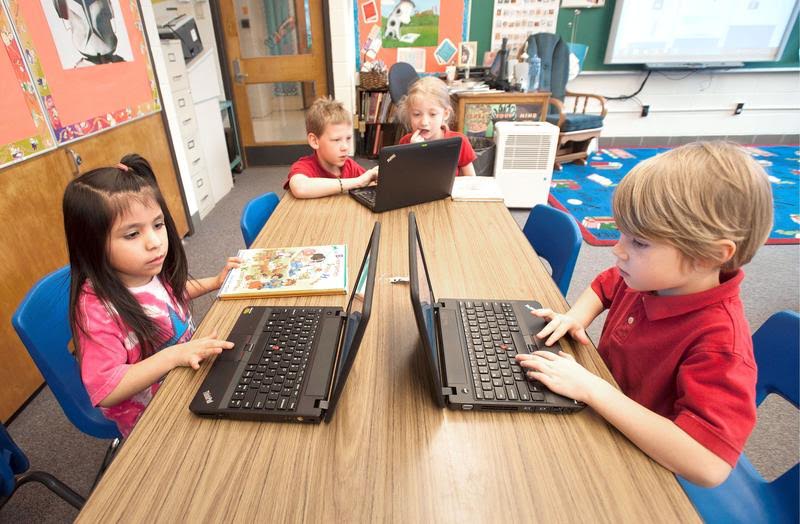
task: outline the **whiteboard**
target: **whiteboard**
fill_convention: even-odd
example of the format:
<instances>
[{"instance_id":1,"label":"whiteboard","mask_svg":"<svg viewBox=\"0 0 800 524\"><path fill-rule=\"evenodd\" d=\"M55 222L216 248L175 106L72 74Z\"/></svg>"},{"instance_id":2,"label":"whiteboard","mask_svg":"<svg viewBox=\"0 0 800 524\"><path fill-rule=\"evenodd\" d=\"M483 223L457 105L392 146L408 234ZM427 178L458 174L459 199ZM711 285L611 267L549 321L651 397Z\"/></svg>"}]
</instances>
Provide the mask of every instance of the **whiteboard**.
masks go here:
<instances>
[{"instance_id":1,"label":"whiteboard","mask_svg":"<svg viewBox=\"0 0 800 524\"><path fill-rule=\"evenodd\" d=\"M763 62L780 60L798 11L798 0L617 0L604 63L611 64L686 65L741 65L745 62Z\"/></svg>"}]
</instances>

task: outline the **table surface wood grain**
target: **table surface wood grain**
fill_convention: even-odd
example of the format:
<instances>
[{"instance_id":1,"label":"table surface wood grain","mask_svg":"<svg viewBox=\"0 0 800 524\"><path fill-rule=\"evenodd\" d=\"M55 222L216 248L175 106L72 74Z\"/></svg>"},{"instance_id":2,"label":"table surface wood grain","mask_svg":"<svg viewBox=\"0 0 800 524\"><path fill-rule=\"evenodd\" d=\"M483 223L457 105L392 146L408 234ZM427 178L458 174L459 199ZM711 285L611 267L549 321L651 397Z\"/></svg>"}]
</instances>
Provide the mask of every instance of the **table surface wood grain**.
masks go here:
<instances>
[{"instance_id":1,"label":"table surface wood grain","mask_svg":"<svg viewBox=\"0 0 800 524\"><path fill-rule=\"evenodd\" d=\"M502 299L533 299L562 312L568 306L510 214L501 203L455 202L444 200L375 215L345 195L302 201L287 194L252 247L272 247L345 243L350 251L349 280L353 282L375 220L383 223L371 320L332 423L316 425L200 419L187 408L208 369L207 363L197 373L186 367L172 371L77 518L81 522L138 521L173 522L263 521L316 522L700 522L696 512L671 473L650 459L589 408L570 415L494 412L464 412L436 408L428 382L407 285L389 283L391 276L408 276L408 211L415 210L436 297ZM228 333L245 305L285 305L346 306L347 296L303 297L217 301L199 327L197 334ZM610 381L614 381L593 346L566 343L581 364Z\"/></svg>"}]
</instances>

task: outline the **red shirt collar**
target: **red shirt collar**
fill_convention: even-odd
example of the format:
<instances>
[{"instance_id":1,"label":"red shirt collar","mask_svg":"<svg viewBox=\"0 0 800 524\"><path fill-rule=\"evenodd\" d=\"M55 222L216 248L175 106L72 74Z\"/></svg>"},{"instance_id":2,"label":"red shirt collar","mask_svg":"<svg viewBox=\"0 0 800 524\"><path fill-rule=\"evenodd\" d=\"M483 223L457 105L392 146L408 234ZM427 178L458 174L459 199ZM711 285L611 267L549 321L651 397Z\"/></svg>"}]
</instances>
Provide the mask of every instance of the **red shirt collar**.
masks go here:
<instances>
[{"instance_id":1,"label":"red shirt collar","mask_svg":"<svg viewBox=\"0 0 800 524\"><path fill-rule=\"evenodd\" d=\"M650 320L659 320L682 315L694 311L739 295L741 283L744 277L744 271L740 269L734 272L720 275L721 285L704 291L685 295L671 296L662 296L646 293L641 293L646 316ZM628 292L637 292L629 289Z\"/></svg>"}]
</instances>

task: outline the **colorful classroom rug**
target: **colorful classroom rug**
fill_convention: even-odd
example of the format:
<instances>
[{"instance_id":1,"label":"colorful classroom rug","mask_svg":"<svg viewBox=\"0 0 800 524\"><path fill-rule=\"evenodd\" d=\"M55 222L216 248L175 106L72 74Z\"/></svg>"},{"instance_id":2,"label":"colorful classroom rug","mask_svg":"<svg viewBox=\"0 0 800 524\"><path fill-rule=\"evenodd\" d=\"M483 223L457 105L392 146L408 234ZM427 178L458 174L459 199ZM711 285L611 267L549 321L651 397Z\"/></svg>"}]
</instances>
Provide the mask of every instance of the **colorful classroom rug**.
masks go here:
<instances>
[{"instance_id":1,"label":"colorful classroom rug","mask_svg":"<svg viewBox=\"0 0 800 524\"><path fill-rule=\"evenodd\" d=\"M565 164L561 172L554 171L549 199L550 204L572 214L580 224L584 239L589 245L602 246L613 246L619 237L611 212L611 199L614 188L625 174L639 162L667 150L666 148L604 148L589 157L587 165ZM800 244L800 148L796 146L747 146L746 148L765 169L772 183L775 218L767 244Z\"/></svg>"}]
</instances>

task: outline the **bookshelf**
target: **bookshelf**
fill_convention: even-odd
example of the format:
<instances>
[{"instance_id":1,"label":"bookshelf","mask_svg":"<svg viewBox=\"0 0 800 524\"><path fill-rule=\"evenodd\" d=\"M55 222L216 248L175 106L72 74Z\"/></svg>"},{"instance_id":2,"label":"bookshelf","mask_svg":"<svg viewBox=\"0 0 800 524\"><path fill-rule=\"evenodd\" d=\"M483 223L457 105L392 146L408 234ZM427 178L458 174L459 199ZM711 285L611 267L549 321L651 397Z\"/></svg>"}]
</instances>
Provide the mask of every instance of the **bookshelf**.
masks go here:
<instances>
[{"instance_id":1,"label":"bookshelf","mask_svg":"<svg viewBox=\"0 0 800 524\"><path fill-rule=\"evenodd\" d=\"M379 151L383 146L396 144L402 135L403 127L400 123L395 121L396 106L392 101L387 87L368 89L357 86L356 91L357 112L355 125L356 137L356 154L370 158L377 158Z\"/></svg>"}]
</instances>

